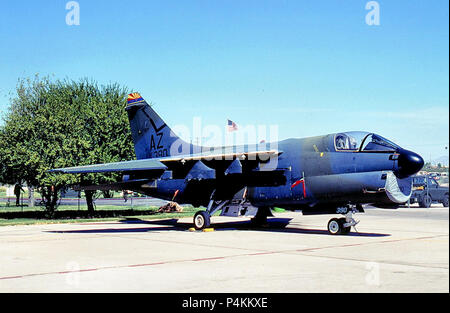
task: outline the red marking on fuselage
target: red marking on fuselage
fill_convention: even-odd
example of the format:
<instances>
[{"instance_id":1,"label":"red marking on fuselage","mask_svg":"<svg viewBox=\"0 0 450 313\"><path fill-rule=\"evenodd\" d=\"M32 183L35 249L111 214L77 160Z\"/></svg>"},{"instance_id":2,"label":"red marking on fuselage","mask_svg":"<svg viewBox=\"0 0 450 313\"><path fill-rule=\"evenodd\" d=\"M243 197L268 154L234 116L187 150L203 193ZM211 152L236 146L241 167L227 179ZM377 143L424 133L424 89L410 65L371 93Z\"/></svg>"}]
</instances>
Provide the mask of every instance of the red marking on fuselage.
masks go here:
<instances>
[{"instance_id":1,"label":"red marking on fuselage","mask_svg":"<svg viewBox=\"0 0 450 313\"><path fill-rule=\"evenodd\" d=\"M300 184L302 184L303 190L303 195L305 199L306 197L306 190L305 181L302 177L302 179L297 181L293 184L291 185L291 189L292 189Z\"/></svg>"}]
</instances>

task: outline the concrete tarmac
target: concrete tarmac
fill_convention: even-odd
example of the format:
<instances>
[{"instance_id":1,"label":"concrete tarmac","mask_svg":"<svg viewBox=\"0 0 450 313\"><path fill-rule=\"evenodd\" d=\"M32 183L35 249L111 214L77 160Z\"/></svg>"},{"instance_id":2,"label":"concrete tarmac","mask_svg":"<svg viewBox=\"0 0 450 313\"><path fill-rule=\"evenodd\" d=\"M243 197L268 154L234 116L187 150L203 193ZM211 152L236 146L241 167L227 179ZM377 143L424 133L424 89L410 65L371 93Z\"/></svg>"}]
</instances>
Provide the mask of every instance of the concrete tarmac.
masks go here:
<instances>
[{"instance_id":1,"label":"concrete tarmac","mask_svg":"<svg viewBox=\"0 0 450 313\"><path fill-rule=\"evenodd\" d=\"M304 216L299 213L280 213L270 219L268 228L252 229L248 218L234 218L212 217L214 232L190 232L192 219L147 221L128 219L118 222L12 226L0 227L0 292L201 292L215 293L228 292L400 292L449 292L449 209L434 204L432 209L402 208L397 210L367 209L365 214L355 215L360 222L356 231L347 236L330 236L325 227L332 215Z\"/></svg>"}]
</instances>

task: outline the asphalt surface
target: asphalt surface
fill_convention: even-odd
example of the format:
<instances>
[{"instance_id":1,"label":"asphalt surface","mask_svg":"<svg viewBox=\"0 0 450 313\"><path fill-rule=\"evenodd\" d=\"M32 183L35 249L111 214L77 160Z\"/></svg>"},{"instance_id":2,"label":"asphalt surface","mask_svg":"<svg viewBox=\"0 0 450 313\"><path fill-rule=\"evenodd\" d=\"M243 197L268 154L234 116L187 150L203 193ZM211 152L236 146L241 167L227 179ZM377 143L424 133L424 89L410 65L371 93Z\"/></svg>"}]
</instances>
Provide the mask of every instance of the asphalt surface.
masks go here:
<instances>
[{"instance_id":1,"label":"asphalt surface","mask_svg":"<svg viewBox=\"0 0 450 313\"><path fill-rule=\"evenodd\" d=\"M330 216L303 216L298 213L280 213L270 219L268 227L257 229L251 227L248 219L213 217L214 232L190 232L192 219L147 221L131 219L118 222L12 226L0 227L0 292L206 292L210 293L235 292L243 293L262 292L449 292L449 232L448 209L434 204L432 209L402 208L397 210L367 209L365 214L355 215L361 222L349 236L330 236L325 229Z\"/></svg>"}]
</instances>

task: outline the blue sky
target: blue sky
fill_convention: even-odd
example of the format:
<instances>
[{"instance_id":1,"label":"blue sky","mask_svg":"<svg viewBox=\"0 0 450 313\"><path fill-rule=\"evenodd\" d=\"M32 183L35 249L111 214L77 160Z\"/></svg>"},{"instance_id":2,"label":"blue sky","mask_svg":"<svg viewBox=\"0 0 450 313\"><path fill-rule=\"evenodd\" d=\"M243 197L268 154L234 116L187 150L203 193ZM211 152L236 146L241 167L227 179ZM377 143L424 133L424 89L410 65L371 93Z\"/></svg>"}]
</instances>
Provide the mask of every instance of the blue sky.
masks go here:
<instances>
[{"instance_id":1,"label":"blue sky","mask_svg":"<svg viewBox=\"0 0 450 313\"><path fill-rule=\"evenodd\" d=\"M448 154L449 108L449 32L448 1L393 0L380 2L380 26L366 25L366 1L347 0L289 1L237 1L231 0L147 1L80 0L80 26L66 26L66 0L16 1L0 4L0 112L5 112L18 79L38 74L70 79L91 78L102 84L116 82L141 93L156 109L169 125L192 125L193 117L201 117L204 124L225 125L228 118L242 125L279 125L279 139L310 136L349 130L364 130L376 132L422 154L426 160Z\"/></svg>"}]
</instances>

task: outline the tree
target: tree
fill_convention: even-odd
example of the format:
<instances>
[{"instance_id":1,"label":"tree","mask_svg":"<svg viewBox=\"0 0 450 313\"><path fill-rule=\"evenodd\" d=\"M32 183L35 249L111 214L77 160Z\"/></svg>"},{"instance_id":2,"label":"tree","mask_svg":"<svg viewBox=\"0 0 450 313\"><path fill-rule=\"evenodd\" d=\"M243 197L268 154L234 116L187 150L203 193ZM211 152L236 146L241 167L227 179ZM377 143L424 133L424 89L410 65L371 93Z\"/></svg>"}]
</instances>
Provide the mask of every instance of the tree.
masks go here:
<instances>
[{"instance_id":1,"label":"tree","mask_svg":"<svg viewBox=\"0 0 450 313\"><path fill-rule=\"evenodd\" d=\"M17 95L12 99L0 131L0 181L6 183L25 181L28 185L37 187L43 197L47 212L52 215L57 208L59 191L64 187L71 184L99 184L119 180L118 174L99 174L73 175L47 173L48 169L129 160L134 158L134 152L127 115L125 111L127 90L115 83L100 87L95 82L85 79L79 81L59 80L54 81L36 76L34 79L23 79L19 81L16 89ZM93 192L86 192L89 213L93 212Z\"/></svg>"}]
</instances>

